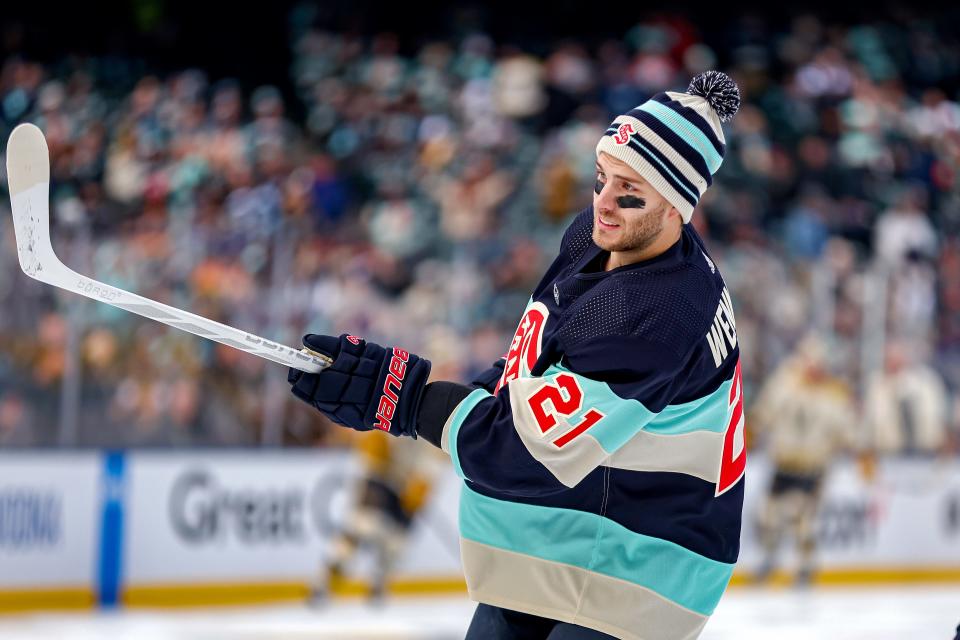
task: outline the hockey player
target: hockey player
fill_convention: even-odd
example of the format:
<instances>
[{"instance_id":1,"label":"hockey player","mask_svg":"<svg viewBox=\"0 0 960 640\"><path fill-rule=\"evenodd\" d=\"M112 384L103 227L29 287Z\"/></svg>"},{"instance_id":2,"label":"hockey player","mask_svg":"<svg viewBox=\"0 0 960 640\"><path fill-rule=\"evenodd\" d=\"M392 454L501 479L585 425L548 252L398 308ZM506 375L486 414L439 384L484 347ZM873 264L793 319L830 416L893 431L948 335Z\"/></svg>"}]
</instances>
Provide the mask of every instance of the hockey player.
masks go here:
<instances>
[{"instance_id":1,"label":"hockey player","mask_svg":"<svg viewBox=\"0 0 960 640\"><path fill-rule=\"evenodd\" d=\"M770 577L775 567L782 537L787 531L791 532L799 553L799 564L795 579L796 585L805 586L813 579L816 544L815 518L821 501L821 487L829 466L844 452L855 452L859 444L856 431L857 419L850 390L844 382L830 372L828 347L825 341L815 336L809 336L800 343L792 356L783 362L763 386L753 407L752 422L771 459L774 469L772 481L758 518L759 535L764 557L755 577L760 582Z\"/></svg>"},{"instance_id":2,"label":"hockey player","mask_svg":"<svg viewBox=\"0 0 960 640\"><path fill-rule=\"evenodd\" d=\"M322 604L331 589L343 578L347 564L361 548L366 547L375 554L376 560L371 582L370 598L378 602L385 594L389 577L406 543L412 519L425 503L436 466L430 451L417 446L413 440L364 437L358 439L356 446L363 470L358 489L356 503L352 505L346 522L333 541L332 548L311 591L309 603L315 605Z\"/></svg>"},{"instance_id":3,"label":"hockey player","mask_svg":"<svg viewBox=\"0 0 960 640\"><path fill-rule=\"evenodd\" d=\"M423 438L448 452L457 474L464 479L459 516L462 561L470 596L479 602L467 639L560 638L690 639L699 635L725 589L738 556L745 459L738 341L730 296L716 266L689 220L721 163L725 148L721 123L735 115L740 91L726 75L709 71L694 78L686 93L664 92L613 121L596 146L597 175L592 206L579 214L564 235L559 254L533 293L506 356L472 386L429 379L430 362L399 347L382 347L353 336L306 335L304 346L334 358L333 366L318 374L289 373L293 393L344 426Z\"/></svg>"}]
</instances>

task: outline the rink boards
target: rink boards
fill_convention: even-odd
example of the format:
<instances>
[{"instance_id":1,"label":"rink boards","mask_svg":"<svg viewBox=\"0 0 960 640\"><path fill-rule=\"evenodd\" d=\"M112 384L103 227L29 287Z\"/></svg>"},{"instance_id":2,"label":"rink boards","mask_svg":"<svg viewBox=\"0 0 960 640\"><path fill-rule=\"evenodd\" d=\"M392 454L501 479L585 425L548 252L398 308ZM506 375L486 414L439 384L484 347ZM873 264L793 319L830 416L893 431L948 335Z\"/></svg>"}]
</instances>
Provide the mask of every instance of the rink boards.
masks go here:
<instances>
[{"instance_id":1,"label":"rink boards","mask_svg":"<svg viewBox=\"0 0 960 640\"><path fill-rule=\"evenodd\" d=\"M350 455L336 451L215 451L159 452L8 452L0 454L0 610L105 606L183 606L302 599L337 529L347 516L359 467ZM915 581L960 581L960 462L892 460L879 464L870 483L854 463L838 463L827 478L817 529L820 582ZM463 589L456 549L457 479L451 470L434 488L430 502L418 518L391 590L409 593ZM754 524L770 475L766 460L755 454L749 463L741 557L734 583L741 582L760 559ZM372 557L362 554L349 570L358 579L345 587L357 591L370 570ZM790 570L796 561L787 541L783 567Z\"/></svg>"}]
</instances>

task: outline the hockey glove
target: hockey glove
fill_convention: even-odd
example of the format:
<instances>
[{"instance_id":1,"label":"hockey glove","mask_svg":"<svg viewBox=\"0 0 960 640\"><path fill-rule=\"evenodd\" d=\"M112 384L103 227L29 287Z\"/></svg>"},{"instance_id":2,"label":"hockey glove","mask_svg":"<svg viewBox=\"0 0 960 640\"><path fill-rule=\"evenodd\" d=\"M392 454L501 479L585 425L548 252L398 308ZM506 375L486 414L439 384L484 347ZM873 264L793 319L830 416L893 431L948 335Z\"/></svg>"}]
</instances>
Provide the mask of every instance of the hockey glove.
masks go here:
<instances>
[{"instance_id":1,"label":"hockey glove","mask_svg":"<svg viewBox=\"0 0 960 640\"><path fill-rule=\"evenodd\" d=\"M309 374L290 368L288 379L295 396L318 409L333 421L360 431L380 429L397 436L404 435L416 436L417 414L419 405L431 368L429 361L397 347L387 348L344 333L339 337L309 334L302 339L306 348L333 358L333 364L318 374Z\"/></svg>"}]
</instances>

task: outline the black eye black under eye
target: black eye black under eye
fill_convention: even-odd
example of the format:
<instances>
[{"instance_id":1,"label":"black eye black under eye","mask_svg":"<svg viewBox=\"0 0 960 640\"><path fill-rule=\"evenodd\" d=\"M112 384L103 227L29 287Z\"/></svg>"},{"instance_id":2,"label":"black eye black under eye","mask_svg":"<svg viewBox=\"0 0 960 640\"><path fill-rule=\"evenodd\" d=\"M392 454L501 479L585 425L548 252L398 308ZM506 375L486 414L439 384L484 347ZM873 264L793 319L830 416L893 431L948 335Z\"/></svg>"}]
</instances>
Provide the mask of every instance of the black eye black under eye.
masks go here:
<instances>
[{"instance_id":1,"label":"black eye black under eye","mask_svg":"<svg viewBox=\"0 0 960 640\"><path fill-rule=\"evenodd\" d=\"M631 195L617 197L617 205L621 208L636 208L641 209L645 208L645 200L639 197ZM596 194L600 195L605 183L598 178L595 183L594 189Z\"/></svg>"},{"instance_id":2,"label":"black eye black under eye","mask_svg":"<svg viewBox=\"0 0 960 640\"><path fill-rule=\"evenodd\" d=\"M620 208L636 208L640 209L645 208L645 200L636 196L630 195L622 196L617 198L617 203Z\"/></svg>"}]
</instances>

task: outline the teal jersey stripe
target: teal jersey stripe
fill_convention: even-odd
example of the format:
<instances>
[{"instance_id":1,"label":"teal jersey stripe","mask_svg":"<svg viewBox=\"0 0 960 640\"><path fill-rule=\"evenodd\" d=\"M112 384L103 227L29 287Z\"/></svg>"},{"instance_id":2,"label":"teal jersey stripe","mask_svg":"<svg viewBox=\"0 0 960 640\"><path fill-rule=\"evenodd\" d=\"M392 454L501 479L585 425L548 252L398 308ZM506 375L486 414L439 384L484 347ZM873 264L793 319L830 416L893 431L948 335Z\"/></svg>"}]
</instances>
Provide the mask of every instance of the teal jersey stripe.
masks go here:
<instances>
[{"instance_id":1,"label":"teal jersey stripe","mask_svg":"<svg viewBox=\"0 0 960 640\"><path fill-rule=\"evenodd\" d=\"M729 415L729 395L732 379L723 383L712 393L703 398L682 404L668 405L659 414L651 411L636 399L630 399L619 396L605 383L586 378L558 364L553 364L544 373L544 377L565 373L575 376L585 393L581 411L570 418L572 423L579 421L584 413L593 407L605 415L587 433L598 441L602 448L609 453L614 453L642 429L660 435L678 435L698 431L723 432L727 426Z\"/></svg>"},{"instance_id":2,"label":"teal jersey stripe","mask_svg":"<svg viewBox=\"0 0 960 640\"><path fill-rule=\"evenodd\" d=\"M613 521L598 515L567 509L523 504L494 499L480 494L464 486L461 494L459 520L461 536L475 542L534 557L565 564L623 580L651 590L687 609L708 616L713 612L731 577L734 565L712 560L671 542L633 532Z\"/></svg>"},{"instance_id":3,"label":"teal jersey stripe","mask_svg":"<svg viewBox=\"0 0 960 640\"><path fill-rule=\"evenodd\" d=\"M449 451L454 467L456 474L463 479L467 479L462 469L459 458L457 442L459 431L470 412L475 408L478 403L487 398L493 397L486 389L479 388L470 393L455 409L450 419L450 425L448 435L448 445Z\"/></svg>"},{"instance_id":4,"label":"teal jersey stripe","mask_svg":"<svg viewBox=\"0 0 960 640\"><path fill-rule=\"evenodd\" d=\"M564 372L575 376L584 392L583 404L580 412L569 417L571 424L578 422L583 414L592 408L601 412L604 416L586 433L596 440L607 453L613 453L627 442L657 415L649 410L638 400L624 398L618 395L605 383L584 377L558 364L553 364L543 374L544 379Z\"/></svg>"},{"instance_id":5,"label":"teal jersey stripe","mask_svg":"<svg viewBox=\"0 0 960 640\"><path fill-rule=\"evenodd\" d=\"M679 136L690 144L704 159L711 173L715 174L722 162L722 158L706 135L698 128L667 106L655 101L651 100L638 107L639 109L649 113L675 132Z\"/></svg>"},{"instance_id":6,"label":"teal jersey stripe","mask_svg":"<svg viewBox=\"0 0 960 640\"><path fill-rule=\"evenodd\" d=\"M676 435L699 431L724 432L728 424L730 411L729 396L733 380L731 379L721 384L713 393L699 399L685 403L669 405L645 427L645 431L663 435Z\"/></svg>"}]
</instances>

